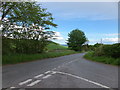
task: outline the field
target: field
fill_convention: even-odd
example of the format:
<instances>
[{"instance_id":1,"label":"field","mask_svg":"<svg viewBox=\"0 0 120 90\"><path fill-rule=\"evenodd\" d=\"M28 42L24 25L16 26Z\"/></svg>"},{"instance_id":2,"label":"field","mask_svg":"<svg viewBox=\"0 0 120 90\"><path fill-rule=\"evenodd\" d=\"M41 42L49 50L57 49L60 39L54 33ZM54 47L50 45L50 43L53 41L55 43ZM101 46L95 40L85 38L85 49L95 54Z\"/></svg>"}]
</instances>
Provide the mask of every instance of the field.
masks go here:
<instances>
[{"instance_id":1,"label":"field","mask_svg":"<svg viewBox=\"0 0 120 90\"><path fill-rule=\"evenodd\" d=\"M47 49L48 51L61 50L67 50L69 48L67 46L63 46L56 43L49 43L51 44L47 45Z\"/></svg>"}]
</instances>

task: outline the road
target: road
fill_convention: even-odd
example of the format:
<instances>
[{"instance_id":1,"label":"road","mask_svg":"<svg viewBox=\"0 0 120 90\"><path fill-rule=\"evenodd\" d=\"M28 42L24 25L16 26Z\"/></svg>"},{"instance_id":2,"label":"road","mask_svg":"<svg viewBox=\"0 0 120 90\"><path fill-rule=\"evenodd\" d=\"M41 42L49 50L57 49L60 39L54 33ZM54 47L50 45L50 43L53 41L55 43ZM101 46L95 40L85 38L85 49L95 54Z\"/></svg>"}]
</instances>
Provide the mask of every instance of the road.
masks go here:
<instances>
[{"instance_id":1,"label":"road","mask_svg":"<svg viewBox=\"0 0 120 90\"><path fill-rule=\"evenodd\" d=\"M63 56L55 58L51 58L47 59L24 63L12 65L3 66L2 70L3 78L3 83L2 81L3 88L12 88L10 89L19 88L109 88L109 89L118 87L118 67L116 66L108 65L100 63L87 60L83 58L83 55L86 53L79 53L81 54L76 54Z\"/></svg>"}]
</instances>

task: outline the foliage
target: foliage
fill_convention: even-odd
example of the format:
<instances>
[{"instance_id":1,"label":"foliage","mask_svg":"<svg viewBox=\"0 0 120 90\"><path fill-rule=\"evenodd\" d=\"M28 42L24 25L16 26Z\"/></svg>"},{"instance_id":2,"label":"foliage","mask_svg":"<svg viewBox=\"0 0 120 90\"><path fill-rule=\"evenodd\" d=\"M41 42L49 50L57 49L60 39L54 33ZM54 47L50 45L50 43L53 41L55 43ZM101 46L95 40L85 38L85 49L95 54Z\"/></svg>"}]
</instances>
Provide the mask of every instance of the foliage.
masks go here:
<instances>
[{"instance_id":1,"label":"foliage","mask_svg":"<svg viewBox=\"0 0 120 90\"><path fill-rule=\"evenodd\" d=\"M98 47L104 44L99 43L96 43L95 45L94 43L94 47Z\"/></svg>"},{"instance_id":2,"label":"foliage","mask_svg":"<svg viewBox=\"0 0 120 90\"><path fill-rule=\"evenodd\" d=\"M103 56L105 54L103 50L103 45L100 46L96 48L95 48L94 52L95 50L94 55L97 56Z\"/></svg>"},{"instance_id":3,"label":"foliage","mask_svg":"<svg viewBox=\"0 0 120 90\"><path fill-rule=\"evenodd\" d=\"M104 56L102 55L115 58L119 58L120 57L119 53L120 55L120 43L115 43L117 44L109 45L102 45L96 49L94 55L97 56Z\"/></svg>"},{"instance_id":4,"label":"foliage","mask_svg":"<svg viewBox=\"0 0 120 90\"><path fill-rule=\"evenodd\" d=\"M2 12L2 16L1 20L4 21L6 17L11 23L15 22L17 22L15 23L19 25L19 24L23 26L27 26L33 24L41 25L42 26L47 27L49 25L56 27L57 25L52 22L54 18L52 18L52 14L46 11L47 9L41 7L41 5L36 3L37 2L2 2L1 7Z\"/></svg>"},{"instance_id":5,"label":"foliage","mask_svg":"<svg viewBox=\"0 0 120 90\"><path fill-rule=\"evenodd\" d=\"M17 40L19 39L14 39L2 38L2 54L4 55L13 54L17 53L15 54L23 54L21 53L26 54L40 53L43 52L45 48L48 43L47 41L41 41L30 39L21 39Z\"/></svg>"},{"instance_id":6,"label":"foliage","mask_svg":"<svg viewBox=\"0 0 120 90\"><path fill-rule=\"evenodd\" d=\"M94 52L88 52L85 56L84 54L84 58L95 61L100 62L107 64L118 65L120 65L120 58L115 58L104 56L94 56Z\"/></svg>"},{"instance_id":7,"label":"foliage","mask_svg":"<svg viewBox=\"0 0 120 90\"><path fill-rule=\"evenodd\" d=\"M1 17L2 25L2 36L7 37L9 37L17 39L33 39L37 40L44 36L52 36L53 34L53 32L47 31L44 32L43 29L47 29L51 27L48 26L51 26L56 27L57 25L53 23L53 19L55 18L52 18L52 14L46 11L47 9L41 7L41 5L40 5L35 2L2 2L1 6L3 7L1 7L2 13L2 19Z\"/></svg>"},{"instance_id":8,"label":"foliage","mask_svg":"<svg viewBox=\"0 0 120 90\"><path fill-rule=\"evenodd\" d=\"M1 8L0 6L1 14L2 18L1 19L2 23L1 24L2 29L3 43L3 54L7 55L13 53L23 53L28 54L35 53L39 53L43 52L45 48L48 43L47 41L54 35L54 32L52 31L45 31L45 29L49 29L50 27L51 26L56 27L57 25L53 23L54 18L53 18L51 13L47 12L47 9L41 7L41 5L36 3L37 2L1 2Z\"/></svg>"},{"instance_id":9,"label":"foliage","mask_svg":"<svg viewBox=\"0 0 120 90\"><path fill-rule=\"evenodd\" d=\"M94 46L92 45L88 45L89 50L93 51L94 50Z\"/></svg>"},{"instance_id":10,"label":"foliage","mask_svg":"<svg viewBox=\"0 0 120 90\"><path fill-rule=\"evenodd\" d=\"M19 54L7 55L3 55L2 59L2 63L3 65L10 64L14 64L23 62L27 62L37 60L45 59L46 58L50 58L62 56L77 53L75 51L69 50L61 50L63 51L55 52L56 51L50 52L46 52L38 54Z\"/></svg>"},{"instance_id":11,"label":"foliage","mask_svg":"<svg viewBox=\"0 0 120 90\"><path fill-rule=\"evenodd\" d=\"M81 48L82 46L87 40L85 35L84 32L78 29L76 29L72 31L67 35L69 36L68 40L68 44L67 42L69 48L70 48L76 51L81 51Z\"/></svg>"}]
</instances>

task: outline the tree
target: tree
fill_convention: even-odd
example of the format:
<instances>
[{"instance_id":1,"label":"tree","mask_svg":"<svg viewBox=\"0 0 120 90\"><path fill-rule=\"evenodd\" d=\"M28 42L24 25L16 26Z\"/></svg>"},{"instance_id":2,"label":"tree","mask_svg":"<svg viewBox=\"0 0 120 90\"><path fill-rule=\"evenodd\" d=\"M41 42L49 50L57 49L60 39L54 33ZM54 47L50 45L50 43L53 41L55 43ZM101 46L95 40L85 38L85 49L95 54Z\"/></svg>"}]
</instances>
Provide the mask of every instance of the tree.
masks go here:
<instances>
[{"instance_id":1,"label":"tree","mask_svg":"<svg viewBox=\"0 0 120 90\"><path fill-rule=\"evenodd\" d=\"M44 49L47 44L48 39L52 37L54 33L52 32L54 31L46 31L47 28L48 30L51 26L56 27L57 27L57 24L53 23L54 18L53 18L51 13L47 11L47 9L46 8L42 8L40 4L38 4L35 2L1 2L0 5L1 5L0 9L1 13L1 20L0 24L2 28L3 44L4 52L7 48L11 48L8 50L13 51L16 53L36 53L43 52ZM8 53L9 55L9 52Z\"/></svg>"},{"instance_id":2,"label":"tree","mask_svg":"<svg viewBox=\"0 0 120 90\"><path fill-rule=\"evenodd\" d=\"M52 14L46 11L47 9L41 7L41 5L36 3L37 2L2 2L1 6L3 6L0 9L1 9L2 15L1 19L3 27L2 32L3 36L8 36L6 37L14 36L16 36L12 38L16 38L17 35L17 38L26 38L27 36L28 35L33 37L33 36L37 39L39 34L40 37L42 31L37 31L37 35L33 35L31 35L31 32L35 32L36 31L32 31L37 28L31 25L33 25L38 26L36 27L41 26L45 29L49 29L50 27L51 26L56 27L57 25L53 23L54 17L53 19ZM17 26L22 26L22 28L19 28L19 30L15 28L13 28ZM38 27L37 29L39 29ZM37 36L36 38L35 36L36 36ZM32 26L32 29L31 28Z\"/></svg>"},{"instance_id":3,"label":"tree","mask_svg":"<svg viewBox=\"0 0 120 90\"><path fill-rule=\"evenodd\" d=\"M81 48L83 44L87 41L87 39L83 31L79 30L80 29L76 29L72 31L68 34L69 39L68 37L68 43L67 43L69 48L70 48L76 51L81 51Z\"/></svg>"}]
</instances>

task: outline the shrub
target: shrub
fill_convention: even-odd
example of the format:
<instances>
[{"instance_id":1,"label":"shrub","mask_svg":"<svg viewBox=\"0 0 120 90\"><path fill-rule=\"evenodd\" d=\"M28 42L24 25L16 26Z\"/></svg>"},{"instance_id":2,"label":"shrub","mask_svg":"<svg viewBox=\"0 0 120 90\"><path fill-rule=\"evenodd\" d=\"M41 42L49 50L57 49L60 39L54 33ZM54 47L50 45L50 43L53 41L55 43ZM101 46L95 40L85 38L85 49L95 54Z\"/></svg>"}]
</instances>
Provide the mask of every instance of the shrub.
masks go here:
<instances>
[{"instance_id":1,"label":"shrub","mask_svg":"<svg viewBox=\"0 0 120 90\"><path fill-rule=\"evenodd\" d=\"M102 62L106 64L119 65L120 65L120 58L115 59L117 58L115 58L103 56L94 56L94 52L92 51L90 52L88 52L88 53L84 55L84 58L95 61L100 62Z\"/></svg>"},{"instance_id":2,"label":"shrub","mask_svg":"<svg viewBox=\"0 0 120 90\"><path fill-rule=\"evenodd\" d=\"M5 55L16 53L20 54L18 53L27 54L39 53L43 52L47 44L47 41L32 40L26 39L13 39L3 38L2 41L2 54Z\"/></svg>"},{"instance_id":3,"label":"shrub","mask_svg":"<svg viewBox=\"0 0 120 90\"><path fill-rule=\"evenodd\" d=\"M103 46L102 44L100 47L99 45L99 47L95 49L94 55L96 56L100 56L104 55Z\"/></svg>"},{"instance_id":4,"label":"shrub","mask_svg":"<svg viewBox=\"0 0 120 90\"><path fill-rule=\"evenodd\" d=\"M110 46L104 46L104 49L103 47L104 53L107 55L105 56L110 56L115 58L119 58L120 56L120 43L116 43L118 44L108 45Z\"/></svg>"},{"instance_id":5,"label":"shrub","mask_svg":"<svg viewBox=\"0 0 120 90\"><path fill-rule=\"evenodd\" d=\"M96 43L95 45L94 43L94 47L98 47L104 44L99 43Z\"/></svg>"},{"instance_id":6,"label":"shrub","mask_svg":"<svg viewBox=\"0 0 120 90\"><path fill-rule=\"evenodd\" d=\"M115 58L119 58L120 57L119 53L120 55L120 43L116 43L118 44L108 45L102 45L97 48L96 49L94 53L95 56L102 56L102 55L111 57Z\"/></svg>"}]
</instances>

